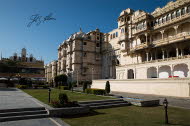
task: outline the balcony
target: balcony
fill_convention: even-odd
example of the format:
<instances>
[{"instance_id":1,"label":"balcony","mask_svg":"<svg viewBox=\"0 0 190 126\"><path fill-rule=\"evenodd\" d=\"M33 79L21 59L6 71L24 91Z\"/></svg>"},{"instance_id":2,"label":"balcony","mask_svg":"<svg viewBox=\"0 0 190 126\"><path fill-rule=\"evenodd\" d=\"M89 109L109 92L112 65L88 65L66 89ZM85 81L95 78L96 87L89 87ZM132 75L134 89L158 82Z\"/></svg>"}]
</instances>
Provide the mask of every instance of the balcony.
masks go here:
<instances>
[{"instance_id":1,"label":"balcony","mask_svg":"<svg viewBox=\"0 0 190 126\"><path fill-rule=\"evenodd\" d=\"M141 43L141 44L134 46L136 47L130 48L130 51L134 51L146 48L148 47L147 43L145 42L146 43Z\"/></svg>"},{"instance_id":2,"label":"balcony","mask_svg":"<svg viewBox=\"0 0 190 126\"><path fill-rule=\"evenodd\" d=\"M190 17L190 13L186 13L186 14L180 16L172 19L164 23L154 26L154 29L158 29L162 27L167 26L167 25L175 23L185 19L188 19Z\"/></svg>"},{"instance_id":3,"label":"balcony","mask_svg":"<svg viewBox=\"0 0 190 126\"><path fill-rule=\"evenodd\" d=\"M190 32L182 32L184 33L180 33L174 36L170 36L170 37L158 40L152 42L155 47L156 47L167 44L172 43L174 43L185 40L190 39Z\"/></svg>"},{"instance_id":4,"label":"balcony","mask_svg":"<svg viewBox=\"0 0 190 126\"><path fill-rule=\"evenodd\" d=\"M119 42L124 41L128 38L127 37L126 35L123 35L119 37Z\"/></svg>"}]
</instances>

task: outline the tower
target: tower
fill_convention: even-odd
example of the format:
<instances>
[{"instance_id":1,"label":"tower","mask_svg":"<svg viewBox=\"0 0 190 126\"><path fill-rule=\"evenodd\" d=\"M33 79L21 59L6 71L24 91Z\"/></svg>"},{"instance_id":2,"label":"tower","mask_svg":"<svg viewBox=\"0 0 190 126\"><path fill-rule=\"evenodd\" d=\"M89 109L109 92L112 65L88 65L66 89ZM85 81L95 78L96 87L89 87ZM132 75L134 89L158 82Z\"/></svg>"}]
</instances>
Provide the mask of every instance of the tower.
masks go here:
<instances>
[{"instance_id":1,"label":"tower","mask_svg":"<svg viewBox=\"0 0 190 126\"><path fill-rule=\"evenodd\" d=\"M26 48L23 48L21 54L22 61L26 61Z\"/></svg>"}]
</instances>

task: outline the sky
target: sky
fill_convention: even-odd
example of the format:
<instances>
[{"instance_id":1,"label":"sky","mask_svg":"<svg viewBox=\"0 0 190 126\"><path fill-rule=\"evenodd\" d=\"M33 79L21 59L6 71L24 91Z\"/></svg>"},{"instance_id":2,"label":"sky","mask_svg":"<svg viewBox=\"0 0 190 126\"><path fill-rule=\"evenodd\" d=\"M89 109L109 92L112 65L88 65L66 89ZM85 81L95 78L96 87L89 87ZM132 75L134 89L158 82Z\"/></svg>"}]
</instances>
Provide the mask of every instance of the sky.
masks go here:
<instances>
[{"instance_id":1,"label":"sky","mask_svg":"<svg viewBox=\"0 0 190 126\"><path fill-rule=\"evenodd\" d=\"M32 53L37 59L43 59L46 64L53 60L57 60L57 50L59 45L72 34L79 31L80 27L82 28L83 32L88 32L97 28L99 28L101 32L105 33L117 28L117 19L121 11L130 8L134 10L143 10L147 12L152 12L158 7L163 7L169 0L0 0L0 51L3 57L8 57L16 53L20 54L22 48L26 48L28 56ZM27 23L31 22L30 17L33 15L38 14L43 17L48 15L52 13L52 17L57 20L52 20L46 21L37 26L34 22L30 27L27 27Z\"/></svg>"}]
</instances>

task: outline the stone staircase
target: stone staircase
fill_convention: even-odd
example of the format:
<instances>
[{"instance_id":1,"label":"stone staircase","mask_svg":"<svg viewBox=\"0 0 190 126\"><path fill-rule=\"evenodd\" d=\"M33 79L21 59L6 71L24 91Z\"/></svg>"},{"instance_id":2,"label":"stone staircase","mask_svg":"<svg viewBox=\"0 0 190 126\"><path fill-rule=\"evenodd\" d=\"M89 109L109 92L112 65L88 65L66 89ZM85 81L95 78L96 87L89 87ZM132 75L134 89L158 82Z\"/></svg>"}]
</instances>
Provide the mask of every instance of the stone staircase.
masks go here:
<instances>
[{"instance_id":1,"label":"stone staircase","mask_svg":"<svg viewBox=\"0 0 190 126\"><path fill-rule=\"evenodd\" d=\"M34 119L41 118L45 118L49 117L49 115L45 109L44 107L37 107L35 108L26 108L12 109L8 109L0 110L0 122L13 121L19 120Z\"/></svg>"},{"instance_id":2,"label":"stone staircase","mask_svg":"<svg viewBox=\"0 0 190 126\"><path fill-rule=\"evenodd\" d=\"M130 103L121 99L115 99L117 100L114 99L112 100L103 100L89 101L79 102L79 104L84 106L88 106L92 109L98 109L111 108L115 107L128 106L130 105Z\"/></svg>"}]
</instances>

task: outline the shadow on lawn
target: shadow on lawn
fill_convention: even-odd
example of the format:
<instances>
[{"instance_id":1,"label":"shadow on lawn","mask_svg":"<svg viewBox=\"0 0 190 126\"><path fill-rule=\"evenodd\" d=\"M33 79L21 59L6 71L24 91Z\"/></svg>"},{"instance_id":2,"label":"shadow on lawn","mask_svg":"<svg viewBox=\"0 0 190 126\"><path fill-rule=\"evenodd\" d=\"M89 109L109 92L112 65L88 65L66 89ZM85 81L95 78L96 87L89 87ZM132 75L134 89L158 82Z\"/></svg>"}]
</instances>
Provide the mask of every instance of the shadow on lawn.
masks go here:
<instances>
[{"instance_id":1,"label":"shadow on lawn","mask_svg":"<svg viewBox=\"0 0 190 126\"><path fill-rule=\"evenodd\" d=\"M106 114L104 113L97 112L93 110L92 109L89 113L85 114L76 115L68 116L69 115L63 117L66 118L76 118L85 117L98 115L102 114Z\"/></svg>"},{"instance_id":2,"label":"shadow on lawn","mask_svg":"<svg viewBox=\"0 0 190 126\"><path fill-rule=\"evenodd\" d=\"M166 124L163 122L164 123L157 122L157 124L159 124L161 126L190 126L190 124L178 123L172 123Z\"/></svg>"}]
</instances>

